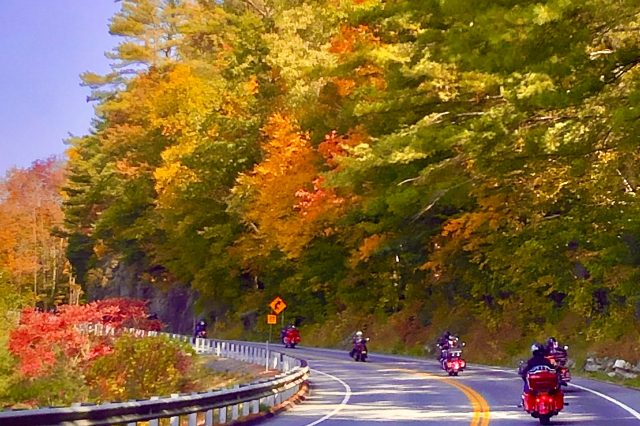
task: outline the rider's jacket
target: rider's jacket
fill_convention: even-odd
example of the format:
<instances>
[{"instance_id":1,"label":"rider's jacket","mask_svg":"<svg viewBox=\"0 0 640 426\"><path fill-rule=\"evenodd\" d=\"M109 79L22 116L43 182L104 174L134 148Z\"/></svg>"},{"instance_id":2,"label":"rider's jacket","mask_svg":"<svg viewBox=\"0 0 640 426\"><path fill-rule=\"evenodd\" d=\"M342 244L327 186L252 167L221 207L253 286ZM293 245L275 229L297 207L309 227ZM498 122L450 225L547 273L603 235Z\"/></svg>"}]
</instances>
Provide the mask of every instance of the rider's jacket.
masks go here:
<instances>
[{"instance_id":1,"label":"rider's jacket","mask_svg":"<svg viewBox=\"0 0 640 426\"><path fill-rule=\"evenodd\" d=\"M521 372L522 378L526 377L527 373L531 370L539 366L546 366L550 368L554 368L551 363L546 357L545 359L544 353L538 353L540 354L535 354L527 361L526 365L522 368Z\"/></svg>"}]
</instances>

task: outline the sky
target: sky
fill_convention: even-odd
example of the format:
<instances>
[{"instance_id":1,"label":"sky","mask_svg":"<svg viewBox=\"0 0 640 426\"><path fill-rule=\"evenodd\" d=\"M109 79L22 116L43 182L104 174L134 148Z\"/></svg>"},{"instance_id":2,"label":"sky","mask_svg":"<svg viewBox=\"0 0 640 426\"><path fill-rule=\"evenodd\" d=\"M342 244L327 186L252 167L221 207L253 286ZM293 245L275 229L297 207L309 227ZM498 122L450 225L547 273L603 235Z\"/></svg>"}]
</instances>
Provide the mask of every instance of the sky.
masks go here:
<instances>
[{"instance_id":1,"label":"sky","mask_svg":"<svg viewBox=\"0 0 640 426\"><path fill-rule=\"evenodd\" d=\"M11 167L27 168L34 161L62 155L67 147L63 141L71 134L75 136L87 134L90 128L94 104L86 101L91 89L80 86L80 74L87 71L103 74L109 71L110 60L105 57L104 53L113 49L120 40L108 33L108 24L110 19L121 6L113 0L2 0L0 6L0 180Z\"/></svg>"}]
</instances>

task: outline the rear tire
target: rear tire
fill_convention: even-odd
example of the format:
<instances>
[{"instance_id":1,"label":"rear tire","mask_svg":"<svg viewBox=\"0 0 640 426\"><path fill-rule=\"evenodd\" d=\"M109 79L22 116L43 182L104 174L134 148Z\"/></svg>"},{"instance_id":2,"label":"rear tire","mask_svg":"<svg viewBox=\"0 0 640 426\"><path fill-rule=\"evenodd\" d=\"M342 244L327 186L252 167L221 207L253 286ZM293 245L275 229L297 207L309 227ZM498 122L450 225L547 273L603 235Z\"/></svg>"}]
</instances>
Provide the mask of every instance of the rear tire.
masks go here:
<instances>
[{"instance_id":1,"label":"rear tire","mask_svg":"<svg viewBox=\"0 0 640 426\"><path fill-rule=\"evenodd\" d=\"M549 425L551 424L550 420L550 416L546 415L539 417L539 421L541 425Z\"/></svg>"}]
</instances>

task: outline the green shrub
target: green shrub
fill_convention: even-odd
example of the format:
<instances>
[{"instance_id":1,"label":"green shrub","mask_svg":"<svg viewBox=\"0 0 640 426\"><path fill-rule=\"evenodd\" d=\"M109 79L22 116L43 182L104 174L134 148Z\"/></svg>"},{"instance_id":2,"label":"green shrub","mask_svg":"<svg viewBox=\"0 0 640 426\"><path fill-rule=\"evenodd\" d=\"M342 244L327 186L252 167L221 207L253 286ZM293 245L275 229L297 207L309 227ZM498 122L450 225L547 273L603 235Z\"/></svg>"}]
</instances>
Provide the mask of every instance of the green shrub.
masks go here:
<instances>
[{"instance_id":1,"label":"green shrub","mask_svg":"<svg viewBox=\"0 0 640 426\"><path fill-rule=\"evenodd\" d=\"M86 375L88 385L91 389L92 397L98 401L118 401L156 396L167 395L181 391L188 386L194 351L188 344L170 340L165 337L136 338L125 334L116 341L113 352L96 360L89 369Z\"/></svg>"},{"instance_id":2,"label":"green shrub","mask_svg":"<svg viewBox=\"0 0 640 426\"><path fill-rule=\"evenodd\" d=\"M86 400L88 393L86 385L85 387L84 376L75 368L59 364L56 367L49 375L36 378L21 378L16 375L11 376L11 385L6 391L4 395L4 402L10 405L27 408L31 408L53 406L67 406L75 402L81 402Z\"/></svg>"}]
</instances>

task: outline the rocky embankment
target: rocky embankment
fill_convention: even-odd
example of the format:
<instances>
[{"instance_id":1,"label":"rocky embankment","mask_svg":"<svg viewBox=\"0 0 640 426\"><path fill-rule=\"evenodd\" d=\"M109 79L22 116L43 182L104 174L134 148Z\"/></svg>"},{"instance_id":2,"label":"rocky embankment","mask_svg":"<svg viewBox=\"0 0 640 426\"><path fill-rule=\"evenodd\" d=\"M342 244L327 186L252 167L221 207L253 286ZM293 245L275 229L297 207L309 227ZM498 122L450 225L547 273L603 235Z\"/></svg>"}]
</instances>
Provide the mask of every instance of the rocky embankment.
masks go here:
<instances>
[{"instance_id":1,"label":"rocky embankment","mask_svg":"<svg viewBox=\"0 0 640 426\"><path fill-rule=\"evenodd\" d=\"M616 377L626 379L632 379L637 378L640 373L640 362L636 363L635 365L622 359L606 358L608 357L599 358L595 356L590 356L586 359L583 370L587 372L602 372L613 378Z\"/></svg>"}]
</instances>

